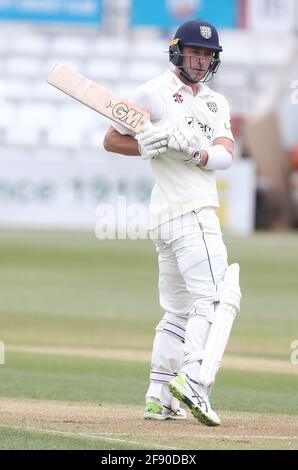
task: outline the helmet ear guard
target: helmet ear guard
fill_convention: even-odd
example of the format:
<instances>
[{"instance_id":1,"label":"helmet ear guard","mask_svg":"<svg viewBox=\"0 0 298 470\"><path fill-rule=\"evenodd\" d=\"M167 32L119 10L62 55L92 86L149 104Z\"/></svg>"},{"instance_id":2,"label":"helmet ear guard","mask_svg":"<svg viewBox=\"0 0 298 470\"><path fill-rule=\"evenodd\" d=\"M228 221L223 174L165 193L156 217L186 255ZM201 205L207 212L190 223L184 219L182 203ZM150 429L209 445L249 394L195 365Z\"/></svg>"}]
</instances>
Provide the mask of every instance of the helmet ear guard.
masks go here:
<instances>
[{"instance_id":1,"label":"helmet ear guard","mask_svg":"<svg viewBox=\"0 0 298 470\"><path fill-rule=\"evenodd\" d=\"M182 51L181 51L179 43L181 41L178 39L174 39L170 41L169 46L169 61L174 64L172 65L178 66L178 67L182 65L182 56L181 58Z\"/></svg>"},{"instance_id":2,"label":"helmet ear guard","mask_svg":"<svg viewBox=\"0 0 298 470\"><path fill-rule=\"evenodd\" d=\"M219 67L221 63L220 57L219 57L220 55L218 51L217 50L214 54L214 59L212 63L210 64L209 71L210 72L213 74L215 74L218 70Z\"/></svg>"}]
</instances>

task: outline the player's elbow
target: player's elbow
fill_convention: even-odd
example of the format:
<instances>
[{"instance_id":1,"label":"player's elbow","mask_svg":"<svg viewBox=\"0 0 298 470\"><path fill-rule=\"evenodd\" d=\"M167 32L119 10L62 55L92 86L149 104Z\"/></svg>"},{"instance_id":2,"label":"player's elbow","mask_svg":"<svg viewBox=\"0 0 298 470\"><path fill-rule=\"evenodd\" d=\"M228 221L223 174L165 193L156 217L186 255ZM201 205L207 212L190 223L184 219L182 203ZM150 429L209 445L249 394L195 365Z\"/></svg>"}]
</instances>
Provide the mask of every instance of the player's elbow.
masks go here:
<instances>
[{"instance_id":1,"label":"player's elbow","mask_svg":"<svg viewBox=\"0 0 298 470\"><path fill-rule=\"evenodd\" d=\"M111 152L112 150L112 145L113 139L109 130L105 135L103 141L103 145L104 149L108 152Z\"/></svg>"},{"instance_id":2,"label":"player's elbow","mask_svg":"<svg viewBox=\"0 0 298 470\"><path fill-rule=\"evenodd\" d=\"M234 142L231 140L227 138L218 138L216 139L215 139L213 144L214 146L219 145L223 146L224 148L231 156L233 159L234 149Z\"/></svg>"},{"instance_id":3,"label":"player's elbow","mask_svg":"<svg viewBox=\"0 0 298 470\"><path fill-rule=\"evenodd\" d=\"M231 156L233 160L234 154L234 145L232 142L230 143L229 144L225 146L225 148L230 155L231 155Z\"/></svg>"}]
</instances>

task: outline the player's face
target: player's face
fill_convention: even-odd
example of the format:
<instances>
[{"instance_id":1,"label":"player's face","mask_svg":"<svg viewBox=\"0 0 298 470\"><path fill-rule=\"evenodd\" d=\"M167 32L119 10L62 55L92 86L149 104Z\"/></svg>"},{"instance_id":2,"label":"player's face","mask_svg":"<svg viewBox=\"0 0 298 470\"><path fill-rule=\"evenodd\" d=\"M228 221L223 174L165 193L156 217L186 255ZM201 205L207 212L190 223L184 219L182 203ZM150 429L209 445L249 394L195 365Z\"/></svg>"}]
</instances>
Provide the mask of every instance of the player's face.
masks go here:
<instances>
[{"instance_id":1,"label":"player's face","mask_svg":"<svg viewBox=\"0 0 298 470\"><path fill-rule=\"evenodd\" d=\"M210 50L202 48L198 48L189 46L185 46L182 53L183 55L183 66L191 77L193 79L198 81L204 78L214 57L214 52Z\"/></svg>"}]
</instances>

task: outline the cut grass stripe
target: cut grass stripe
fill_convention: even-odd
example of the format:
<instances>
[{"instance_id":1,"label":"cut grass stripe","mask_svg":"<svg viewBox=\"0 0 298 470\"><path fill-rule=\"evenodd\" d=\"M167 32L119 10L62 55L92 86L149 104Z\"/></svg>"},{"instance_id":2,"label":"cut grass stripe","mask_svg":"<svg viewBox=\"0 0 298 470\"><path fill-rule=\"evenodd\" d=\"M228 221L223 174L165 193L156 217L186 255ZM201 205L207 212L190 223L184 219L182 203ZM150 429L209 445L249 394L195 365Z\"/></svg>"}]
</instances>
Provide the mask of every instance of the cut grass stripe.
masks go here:
<instances>
[{"instance_id":1,"label":"cut grass stripe","mask_svg":"<svg viewBox=\"0 0 298 470\"><path fill-rule=\"evenodd\" d=\"M142 443L134 441L127 439L119 438L115 433L114 437L107 437L105 432L104 434L97 433L75 432L60 431L49 429L40 428L24 426L6 425L1 424L0 428L14 430L23 432L40 433L50 434L59 436L75 438L93 439L101 441L108 441L122 443L136 446L142 449L156 448L174 450L178 450L177 447L163 445L152 442Z\"/></svg>"},{"instance_id":2,"label":"cut grass stripe","mask_svg":"<svg viewBox=\"0 0 298 470\"><path fill-rule=\"evenodd\" d=\"M107 359L123 361L146 363L150 362L151 351L142 351L127 349L113 349L91 348L61 347L20 346L10 345L6 348L6 352L27 353L46 355L98 359ZM223 360L222 369L244 370L282 374L298 375L298 366L293 364L289 361L284 361L272 359L268 359L226 354Z\"/></svg>"}]
</instances>

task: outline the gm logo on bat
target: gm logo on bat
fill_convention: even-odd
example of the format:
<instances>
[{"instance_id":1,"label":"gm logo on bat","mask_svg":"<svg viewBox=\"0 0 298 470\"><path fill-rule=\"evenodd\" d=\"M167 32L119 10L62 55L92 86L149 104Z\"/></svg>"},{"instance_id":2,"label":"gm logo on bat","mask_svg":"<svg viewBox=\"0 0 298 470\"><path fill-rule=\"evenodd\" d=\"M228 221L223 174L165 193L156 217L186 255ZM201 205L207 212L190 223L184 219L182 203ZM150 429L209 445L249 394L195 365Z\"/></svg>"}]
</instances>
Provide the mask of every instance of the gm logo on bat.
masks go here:
<instances>
[{"instance_id":1,"label":"gm logo on bat","mask_svg":"<svg viewBox=\"0 0 298 470\"><path fill-rule=\"evenodd\" d=\"M130 108L127 103L119 102L115 104L110 100L106 105L106 109L111 108L112 113L113 117L117 120L125 123L130 126L134 129L140 124L144 116L144 114L133 108Z\"/></svg>"}]
</instances>

